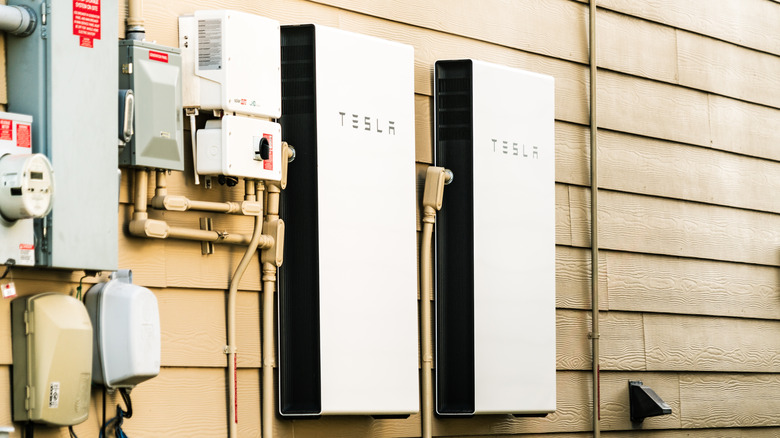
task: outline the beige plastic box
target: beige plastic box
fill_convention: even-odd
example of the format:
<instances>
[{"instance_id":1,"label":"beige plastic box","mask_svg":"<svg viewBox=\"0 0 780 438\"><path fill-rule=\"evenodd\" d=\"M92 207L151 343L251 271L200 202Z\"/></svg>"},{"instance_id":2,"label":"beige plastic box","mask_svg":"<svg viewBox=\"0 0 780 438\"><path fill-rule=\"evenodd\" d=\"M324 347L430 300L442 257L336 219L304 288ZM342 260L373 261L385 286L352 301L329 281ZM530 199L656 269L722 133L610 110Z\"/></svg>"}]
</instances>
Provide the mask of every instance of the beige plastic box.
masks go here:
<instances>
[{"instance_id":1,"label":"beige plastic box","mask_svg":"<svg viewBox=\"0 0 780 438\"><path fill-rule=\"evenodd\" d=\"M13 364L13 419L18 422L29 421L62 426L79 424L87 419L89 406L92 364L92 326L86 309L81 302L69 296L57 293L44 293L37 295L17 298L11 303Z\"/></svg>"}]
</instances>

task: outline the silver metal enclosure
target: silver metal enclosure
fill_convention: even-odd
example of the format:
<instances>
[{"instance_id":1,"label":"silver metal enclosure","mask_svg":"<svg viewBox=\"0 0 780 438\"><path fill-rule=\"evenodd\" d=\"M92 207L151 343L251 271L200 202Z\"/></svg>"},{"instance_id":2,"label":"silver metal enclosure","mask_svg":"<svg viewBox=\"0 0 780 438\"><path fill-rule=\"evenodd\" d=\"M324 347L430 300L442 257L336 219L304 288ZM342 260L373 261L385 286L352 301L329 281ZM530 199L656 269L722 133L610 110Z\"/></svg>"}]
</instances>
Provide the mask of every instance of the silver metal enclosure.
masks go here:
<instances>
[{"instance_id":1,"label":"silver metal enclosure","mask_svg":"<svg viewBox=\"0 0 780 438\"><path fill-rule=\"evenodd\" d=\"M134 126L134 136L121 150L118 164L123 165L184 171L182 131L182 79L180 50L138 40L124 40L119 42L119 89L132 89L135 97Z\"/></svg>"},{"instance_id":2,"label":"silver metal enclosure","mask_svg":"<svg viewBox=\"0 0 780 438\"><path fill-rule=\"evenodd\" d=\"M57 190L51 214L46 218L35 221L36 249L36 265L61 268L113 270L117 267L118 216L117 123L117 26L118 7L116 1L96 0L81 2L29 0L9 0L8 5L27 5L38 14L38 25L32 35L25 37L7 36L7 68L9 111L33 115L35 122L32 127L33 151L47 154L57 174Z\"/></svg>"}]
</instances>

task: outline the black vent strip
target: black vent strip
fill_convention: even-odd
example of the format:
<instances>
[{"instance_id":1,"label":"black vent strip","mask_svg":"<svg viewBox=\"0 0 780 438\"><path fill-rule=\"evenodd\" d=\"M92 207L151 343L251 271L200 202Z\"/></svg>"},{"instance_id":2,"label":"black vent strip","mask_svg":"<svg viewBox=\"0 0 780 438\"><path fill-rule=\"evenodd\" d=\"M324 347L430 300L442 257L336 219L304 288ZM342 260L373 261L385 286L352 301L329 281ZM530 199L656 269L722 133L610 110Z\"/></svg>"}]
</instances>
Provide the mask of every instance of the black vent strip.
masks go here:
<instances>
[{"instance_id":1,"label":"black vent strip","mask_svg":"<svg viewBox=\"0 0 780 438\"><path fill-rule=\"evenodd\" d=\"M435 66L435 164L454 171L455 179L444 191L443 207L437 217L435 242L436 260L435 301L436 313L436 412L441 415L473 415L475 411L474 294L473 195L473 166L472 65L471 60L438 61Z\"/></svg>"},{"instance_id":2,"label":"black vent strip","mask_svg":"<svg viewBox=\"0 0 780 438\"><path fill-rule=\"evenodd\" d=\"M279 291L279 410L282 415L299 416L317 416L321 411L320 328L319 307L319 269L317 175L317 129L315 91L315 69L314 26L282 26L281 33L282 114L280 122L285 140L296 148L296 159L290 166L287 186L281 197L280 213L288 229L293 231L285 236L285 262L280 270Z\"/></svg>"}]
</instances>

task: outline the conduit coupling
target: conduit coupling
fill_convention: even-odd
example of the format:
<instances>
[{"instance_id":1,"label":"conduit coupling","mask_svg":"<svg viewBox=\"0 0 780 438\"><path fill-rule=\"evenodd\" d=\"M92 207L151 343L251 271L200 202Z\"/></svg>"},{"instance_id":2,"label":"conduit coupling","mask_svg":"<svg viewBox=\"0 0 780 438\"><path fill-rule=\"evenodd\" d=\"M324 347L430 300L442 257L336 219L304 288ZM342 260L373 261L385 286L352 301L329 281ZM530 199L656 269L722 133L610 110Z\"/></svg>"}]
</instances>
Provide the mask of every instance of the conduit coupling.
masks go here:
<instances>
[{"instance_id":1,"label":"conduit coupling","mask_svg":"<svg viewBox=\"0 0 780 438\"><path fill-rule=\"evenodd\" d=\"M35 30L37 22L37 17L33 9L27 6L21 5L16 6L0 5L0 30L7 32L11 34L23 37L29 36Z\"/></svg>"}]
</instances>

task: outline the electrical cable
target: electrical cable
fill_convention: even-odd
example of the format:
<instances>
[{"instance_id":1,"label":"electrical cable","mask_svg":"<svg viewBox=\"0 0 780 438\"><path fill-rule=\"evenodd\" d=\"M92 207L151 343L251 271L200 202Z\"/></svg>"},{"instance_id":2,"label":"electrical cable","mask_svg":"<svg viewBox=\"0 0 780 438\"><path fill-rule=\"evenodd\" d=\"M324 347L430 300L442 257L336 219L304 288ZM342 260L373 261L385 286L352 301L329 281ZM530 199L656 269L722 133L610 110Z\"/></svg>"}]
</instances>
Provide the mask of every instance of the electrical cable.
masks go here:
<instances>
[{"instance_id":1,"label":"electrical cable","mask_svg":"<svg viewBox=\"0 0 780 438\"><path fill-rule=\"evenodd\" d=\"M15 264L15 260L13 259L8 259L6 262L6 268L4 272L0 278L0 280L5 279L11 269Z\"/></svg>"},{"instance_id":2,"label":"electrical cable","mask_svg":"<svg viewBox=\"0 0 780 438\"><path fill-rule=\"evenodd\" d=\"M75 433L71 424L69 427L68 425L68 429L70 437L71 438L78 438L78 437Z\"/></svg>"},{"instance_id":3,"label":"electrical cable","mask_svg":"<svg viewBox=\"0 0 780 438\"><path fill-rule=\"evenodd\" d=\"M34 424L30 421L28 421L25 426L25 430L24 437L27 438L33 438L34 434Z\"/></svg>"},{"instance_id":4,"label":"electrical cable","mask_svg":"<svg viewBox=\"0 0 780 438\"><path fill-rule=\"evenodd\" d=\"M116 416L104 422L99 435L100 438L106 438L106 431L111 424L113 427L116 438L129 438L122 429L124 419L132 417L133 412L132 408L132 404L129 393L126 388L120 388L119 391L127 408L126 411L121 408L121 405L117 405L116 410ZM105 415L105 408L104 413Z\"/></svg>"}]
</instances>

